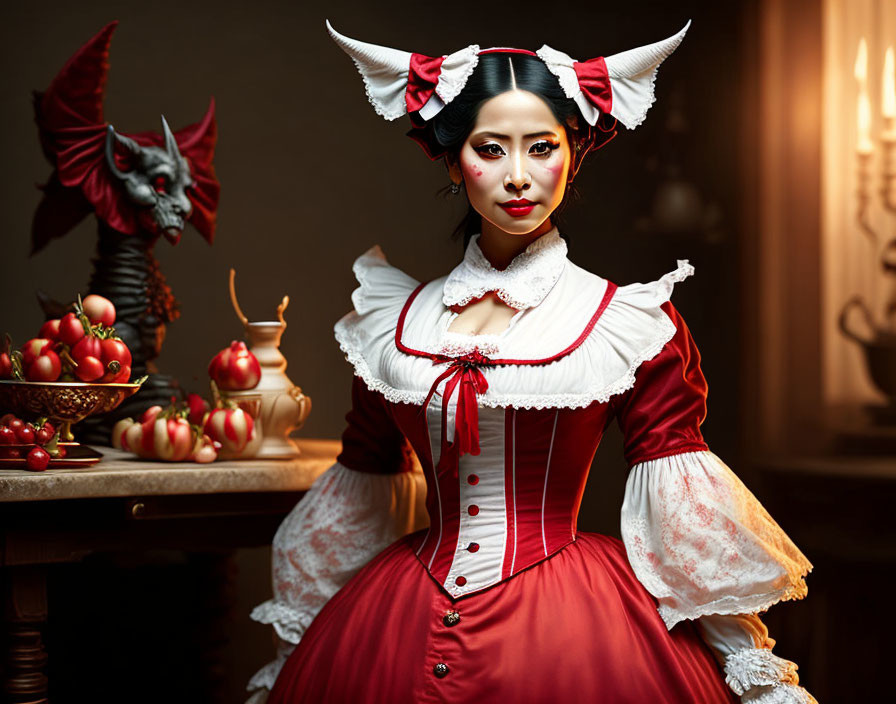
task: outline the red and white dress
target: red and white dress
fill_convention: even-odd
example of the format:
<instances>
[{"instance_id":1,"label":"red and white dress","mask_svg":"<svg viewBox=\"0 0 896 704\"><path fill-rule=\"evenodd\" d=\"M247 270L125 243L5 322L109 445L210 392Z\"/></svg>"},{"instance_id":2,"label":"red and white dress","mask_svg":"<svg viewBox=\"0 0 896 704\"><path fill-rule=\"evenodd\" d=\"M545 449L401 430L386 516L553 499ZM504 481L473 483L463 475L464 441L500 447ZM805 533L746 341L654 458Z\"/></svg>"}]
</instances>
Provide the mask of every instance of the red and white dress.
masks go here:
<instances>
[{"instance_id":1,"label":"red and white dress","mask_svg":"<svg viewBox=\"0 0 896 704\"><path fill-rule=\"evenodd\" d=\"M336 337L356 373L342 454L286 519L274 540L274 599L256 608L252 617L274 626L283 643L278 659L257 673L249 688L271 689L269 702L599 702L606 704L750 702L792 704L815 701L797 682L796 665L771 654L773 641L755 613L781 600L802 598L811 565L733 472L707 448L700 433L707 393L697 350L680 314L668 302L674 285L693 273L686 261L656 282L619 287L572 264L555 229L534 242L503 271L492 269L473 238L460 265L448 276L422 285L392 266L376 247L355 261L354 310L336 324ZM622 508L622 540L576 530L577 514L591 462L604 430L614 418L624 432L626 458L631 467ZM501 335L468 336L447 331L458 309L491 291L518 311ZM414 495L411 448L424 469L429 527L415 532Z\"/></svg>"}]
</instances>

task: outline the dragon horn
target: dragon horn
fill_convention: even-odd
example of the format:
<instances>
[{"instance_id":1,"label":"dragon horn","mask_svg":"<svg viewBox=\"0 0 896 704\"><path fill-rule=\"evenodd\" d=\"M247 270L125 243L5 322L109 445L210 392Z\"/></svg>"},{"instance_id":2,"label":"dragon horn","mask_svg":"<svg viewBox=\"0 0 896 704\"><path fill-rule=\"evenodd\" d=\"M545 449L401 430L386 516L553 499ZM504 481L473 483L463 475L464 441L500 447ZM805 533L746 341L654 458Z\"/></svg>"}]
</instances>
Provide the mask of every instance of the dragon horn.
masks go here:
<instances>
[{"instance_id":1,"label":"dragon horn","mask_svg":"<svg viewBox=\"0 0 896 704\"><path fill-rule=\"evenodd\" d=\"M165 147L167 154L174 159L181 156L181 154L176 140L174 135L171 131L169 126L163 114L161 117Z\"/></svg>"},{"instance_id":2,"label":"dragon horn","mask_svg":"<svg viewBox=\"0 0 896 704\"><path fill-rule=\"evenodd\" d=\"M117 166L115 160L115 141L120 144L133 154L139 153L139 146L132 140L117 133L112 125L108 125L106 133L105 148L106 163L111 172L119 179L124 180L128 178L128 173L121 171Z\"/></svg>"}]
</instances>

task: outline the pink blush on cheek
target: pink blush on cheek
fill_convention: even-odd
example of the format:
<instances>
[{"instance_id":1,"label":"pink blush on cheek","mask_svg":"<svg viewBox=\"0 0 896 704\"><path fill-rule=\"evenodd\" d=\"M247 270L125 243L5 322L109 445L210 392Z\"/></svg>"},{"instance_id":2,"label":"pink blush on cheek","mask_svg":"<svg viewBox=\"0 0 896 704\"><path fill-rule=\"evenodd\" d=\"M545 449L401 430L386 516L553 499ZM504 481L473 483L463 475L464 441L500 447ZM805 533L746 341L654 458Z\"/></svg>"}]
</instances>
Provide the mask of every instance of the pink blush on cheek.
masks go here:
<instances>
[{"instance_id":1,"label":"pink blush on cheek","mask_svg":"<svg viewBox=\"0 0 896 704\"><path fill-rule=\"evenodd\" d=\"M482 170L478 166L474 164L462 164L462 170L465 177L472 178L481 178L483 174Z\"/></svg>"}]
</instances>

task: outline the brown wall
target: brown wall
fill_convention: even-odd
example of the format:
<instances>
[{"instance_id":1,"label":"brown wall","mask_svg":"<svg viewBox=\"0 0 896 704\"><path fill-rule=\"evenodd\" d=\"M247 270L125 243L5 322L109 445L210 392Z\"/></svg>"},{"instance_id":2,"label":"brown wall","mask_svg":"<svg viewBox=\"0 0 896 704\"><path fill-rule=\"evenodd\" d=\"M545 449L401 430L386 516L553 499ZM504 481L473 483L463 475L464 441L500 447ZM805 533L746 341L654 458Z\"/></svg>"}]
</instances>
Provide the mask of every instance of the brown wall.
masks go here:
<instances>
[{"instance_id":1,"label":"brown wall","mask_svg":"<svg viewBox=\"0 0 896 704\"><path fill-rule=\"evenodd\" d=\"M686 95L693 127L687 160L698 184L714 199L722 199L733 238L736 153L731 147L738 89L725 67L735 62L736 18L692 3L649 3L635 15L572 3L518 3L519 12L481 10L482 3L455 2L443 7L438 27L416 14L415 4L280 2L160 2L148 3L36 3L4 8L1 34L3 119L0 141L6 176L0 199L3 250L0 254L0 326L21 342L35 333L41 317L32 292L40 288L61 299L85 288L96 231L91 219L32 259L27 257L30 221L49 168L38 147L30 103L30 90L44 88L74 50L111 18L122 20L113 40L105 117L123 132L158 128L161 112L175 128L201 118L211 94L217 99L220 135L215 165L223 187L217 239L210 249L191 228L176 248L160 242L155 251L182 308L183 317L171 326L160 366L176 374L188 388L203 388L208 358L241 332L226 295L227 269L237 267L240 297L250 318L270 316L283 293L292 297L284 346L293 379L315 398L315 410L306 428L309 435L338 435L347 399L349 375L331 335L332 323L350 307L351 261L372 244L381 243L391 261L421 280L443 274L460 256L460 246L447 238L462 211L460 203L438 199L435 192L447 182L441 164L431 164L404 134L405 122L386 123L369 108L352 62L331 45L322 23L326 16L344 33L435 55L472 42L536 47L545 42L582 57L621 50L669 35L693 15L695 23L680 51L661 69L657 106L639 131L624 134L591 161L581 174L582 202L571 207L564 230L572 239L571 256L576 262L621 284L653 278L675 267L674 257L691 257L698 275L682 287L680 303L700 342L736 332L716 307L708 314L694 294L714 273L687 242L672 247L632 230L651 198L649 161L662 147L665 97L678 88ZM714 405L727 405L721 394L713 394Z\"/></svg>"},{"instance_id":2,"label":"brown wall","mask_svg":"<svg viewBox=\"0 0 896 704\"><path fill-rule=\"evenodd\" d=\"M684 44L659 73L658 103L641 129L623 134L584 166L579 182L583 200L570 208L562 228L570 237L573 261L620 284L653 279L674 268L676 258L691 258L698 275L679 287L674 299L700 343L712 394L705 432L716 451L730 457L737 445L738 346L739 128L742 113L738 3L644 1L635 7L578 1L491 3L460 1L443 4L346 2L48 2L5 5L0 20L2 121L0 151L4 159L5 186L0 192L0 327L21 342L36 333L40 320L33 292L40 288L61 299L85 289L95 237L91 220L37 256L28 259L29 224L49 169L40 154L30 106L30 90L45 88L69 55L110 19L122 20L113 40L105 116L123 132L156 129L161 112L175 128L201 118L210 94L217 99L220 135L215 165L223 188L217 240L210 248L190 229L175 249L161 242L155 250L184 315L170 329L160 366L177 375L188 389L203 389L208 358L241 332L225 292L227 269L236 266L241 303L250 318L269 317L283 293L292 298L283 348L292 378L315 400L306 435L338 436L347 406L350 371L332 338L332 323L350 308L351 261L372 244L380 243L392 262L420 280L444 274L461 256L460 245L448 239L464 205L435 196L447 182L442 165L429 163L416 145L404 137L405 120L388 125L367 105L359 75L325 35L324 17L349 36L429 54L449 53L471 42L536 48L545 42L580 58L620 51L673 34L690 17L695 22ZM665 238L638 230L635 222L649 210L660 157L675 147L686 174L722 212L721 241L710 245L697 237ZM266 553L241 555L240 624L234 627L234 683L266 659L267 634L245 622L249 604L267 597ZM617 435L610 433L580 514L582 527L616 534L624 471ZM674 93L682 99L691 130L678 145L670 145L664 125Z\"/></svg>"}]
</instances>

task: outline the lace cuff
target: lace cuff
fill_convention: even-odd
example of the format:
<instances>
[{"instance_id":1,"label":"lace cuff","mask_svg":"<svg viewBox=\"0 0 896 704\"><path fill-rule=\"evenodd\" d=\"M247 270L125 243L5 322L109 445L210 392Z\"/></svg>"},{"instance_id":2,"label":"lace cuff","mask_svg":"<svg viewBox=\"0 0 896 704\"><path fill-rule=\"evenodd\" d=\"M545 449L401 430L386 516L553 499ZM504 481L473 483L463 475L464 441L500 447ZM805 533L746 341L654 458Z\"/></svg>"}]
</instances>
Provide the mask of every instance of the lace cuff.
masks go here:
<instances>
[{"instance_id":1,"label":"lace cuff","mask_svg":"<svg viewBox=\"0 0 896 704\"><path fill-rule=\"evenodd\" d=\"M308 492L281 524L273 540L272 571L274 598L252 610L251 618L259 622L272 625L281 641L277 659L260 670L249 682L249 691L262 687L270 688L287 657L325 603L368 562L391 543L425 524L424 489L418 473L376 474L353 471L337 462L320 476Z\"/></svg>"},{"instance_id":2,"label":"lace cuff","mask_svg":"<svg viewBox=\"0 0 896 704\"><path fill-rule=\"evenodd\" d=\"M773 654L768 648L745 648L726 656L724 669L727 683L732 690L742 698L742 702L753 704L817 704L816 700L803 688L798 686L797 665Z\"/></svg>"},{"instance_id":3,"label":"lace cuff","mask_svg":"<svg viewBox=\"0 0 896 704\"><path fill-rule=\"evenodd\" d=\"M247 686L247 690L256 694L259 690L271 690L285 662L296 646L281 641L278 645L276 658L272 661L268 663L252 676ZM245 704L253 704L256 700L254 694Z\"/></svg>"},{"instance_id":4,"label":"lace cuff","mask_svg":"<svg viewBox=\"0 0 896 704\"><path fill-rule=\"evenodd\" d=\"M735 474L718 457L708 451L682 453L643 462L634 466L627 481L620 528L629 560L637 578L659 602L658 610L669 629L683 619L694 619L707 614L741 614L764 610L779 601L802 598L807 592L804 577L813 567Z\"/></svg>"},{"instance_id":5,"label":"lace cuff","mask_svg":"<svg viewBox=\"0 0 896 704\"><path fill-rule=\"evenodd\" d=\"M743 704L818 704L817 700L806 690L798 685L784 684L776 686L764 686L754 687L742 696L741 700Z\"/></svg>"}]
</instances>

